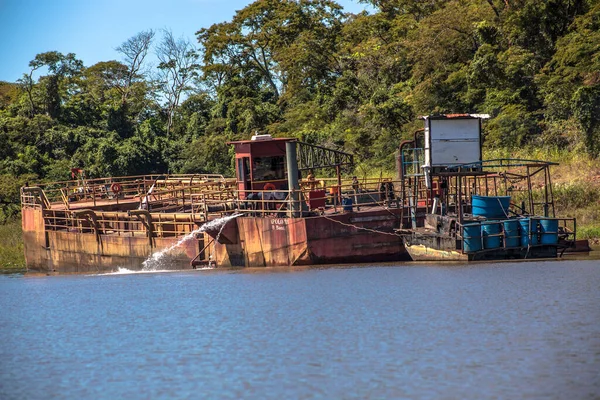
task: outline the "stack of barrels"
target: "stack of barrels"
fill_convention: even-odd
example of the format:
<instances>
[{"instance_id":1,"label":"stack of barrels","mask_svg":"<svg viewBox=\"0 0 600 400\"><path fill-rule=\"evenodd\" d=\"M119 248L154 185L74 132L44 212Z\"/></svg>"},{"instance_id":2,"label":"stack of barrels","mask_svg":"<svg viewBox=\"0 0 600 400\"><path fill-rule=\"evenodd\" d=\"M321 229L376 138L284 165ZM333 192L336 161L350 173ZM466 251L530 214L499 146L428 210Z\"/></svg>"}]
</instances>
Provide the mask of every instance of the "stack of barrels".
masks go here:
<instances>
[{"instance_id":1,"label":"stack of barrels","mask_svg":"<svg viewBox=\"0 0 600 400\"><path fill-rule=\"evenodd\" d=\"M463 225L463 251L468 252L474 252L488 249L528 247L538 245L556 245L558 241L558 219L539 217L508 218L507 214L510 201L510 196L473 196L472 207L473 216L481 216L488 220Z\"/></svg>"}]
</instances>

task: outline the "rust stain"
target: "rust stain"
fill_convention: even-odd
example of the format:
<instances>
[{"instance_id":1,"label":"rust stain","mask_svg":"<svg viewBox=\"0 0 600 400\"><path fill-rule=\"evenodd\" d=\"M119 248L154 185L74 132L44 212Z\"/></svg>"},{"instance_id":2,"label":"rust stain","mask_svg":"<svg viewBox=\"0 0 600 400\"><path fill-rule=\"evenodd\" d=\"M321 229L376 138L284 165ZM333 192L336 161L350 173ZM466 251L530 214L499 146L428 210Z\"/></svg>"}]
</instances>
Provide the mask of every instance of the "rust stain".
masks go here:
<instances>
[{"instance_id":1,"label":"rust stain","mask_svg":"<svg viewBox=\"0 0 600 400\"><path fill-rule=\"evenodd\" d=\"M330 217L289 218L267 217L241 217L229 222L222 231L218 242L213 242L205 249L202 260L207 261L210 254L218 267L288 266L326 263L401 260L407 257L401 239L397 236L378 233L372 230L391 232L398 227L398 211L376 210L358 215L354 213L337 214ZM44 231L43 211L38 209L24 209L23 216L24 238L28 264L32 270L43 272L56 270L62 273L72 273L109 271L118 266L134 269L140 269L142 262L154 252L169 247L177 242L183 234L189 232L189 221L168 223L168 230L182 233L169 237L154 237L149 240L146 233L117 235L111 232L104 234L104 229L123 229L125 222L116 222L99 229L98 235L86 220L81 225L88 233L72 232L68 230ZM197 239L189 240L170 254L169 262L180 268L190 268L190 263L216 235L210 232ZM142 226L139 221L129 221L130 227L134 224L141 230ZM367 228L372 231L363 230L358 227Z\"/></svg>"}]
</instances>

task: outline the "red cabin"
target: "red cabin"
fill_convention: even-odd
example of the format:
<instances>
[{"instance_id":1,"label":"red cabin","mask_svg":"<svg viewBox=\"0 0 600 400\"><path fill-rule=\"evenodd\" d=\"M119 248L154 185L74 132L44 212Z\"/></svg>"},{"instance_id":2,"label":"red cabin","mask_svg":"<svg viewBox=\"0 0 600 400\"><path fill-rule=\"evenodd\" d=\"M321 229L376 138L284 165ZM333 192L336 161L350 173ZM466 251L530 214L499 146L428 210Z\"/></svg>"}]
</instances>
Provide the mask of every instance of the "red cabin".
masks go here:
<instances>
[{"instance_id":1,"label":"red cabin","mask_svg":"<svg viewBox=\"0 0 600 400\"><path fill-rule=\"evenodd\" d=\"M240 198L245 199L248 192L266 190L288 190L288 185L286 163L286 142L297 140L290 138L273 138L269 135L256 135L250 140L227 142L234 146L235 154L237 184L240 192Z\"/></svg>"}]
</instances>

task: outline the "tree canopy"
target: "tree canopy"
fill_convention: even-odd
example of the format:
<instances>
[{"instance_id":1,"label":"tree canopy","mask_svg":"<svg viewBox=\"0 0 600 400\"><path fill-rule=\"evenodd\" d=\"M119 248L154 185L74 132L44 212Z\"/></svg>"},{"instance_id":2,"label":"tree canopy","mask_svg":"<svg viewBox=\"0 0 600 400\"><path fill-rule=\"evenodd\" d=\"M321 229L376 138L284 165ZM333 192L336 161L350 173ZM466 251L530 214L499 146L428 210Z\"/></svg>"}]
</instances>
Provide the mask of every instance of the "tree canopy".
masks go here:
<instances>
[{"instance_id":1,"label":"tree canopy","mask_svg":"<svg viewBox=\"0 0 600 400\"><path fill-rule=\"evenodd\" d=\"M239 11L231 19L197 31L197 44L175 37L168 31L143 31L126 40L117 49L122 59L105 61L85 67L75 54L50 51L35 55L18 83L0 82L0 207L8 214L8 205L18 201L18 185L26 181L68 179L70 167L84 168L90 176L167 172L208 172L231 173L231 153L225 141L246 138L256 131L331 146L356 154L363 167L392 169L394 149L418 127L416 116L435 113L484 112L493 116L485 127L486 146L514 148L529 144L561 147L586 152L597 158L600 154L600 6L596 0L362 0L373 8L373 13L347 14L332 0L258 0ZM146 55L155 53L159 62L152 68Z\"/></svg>"}]
</instances>

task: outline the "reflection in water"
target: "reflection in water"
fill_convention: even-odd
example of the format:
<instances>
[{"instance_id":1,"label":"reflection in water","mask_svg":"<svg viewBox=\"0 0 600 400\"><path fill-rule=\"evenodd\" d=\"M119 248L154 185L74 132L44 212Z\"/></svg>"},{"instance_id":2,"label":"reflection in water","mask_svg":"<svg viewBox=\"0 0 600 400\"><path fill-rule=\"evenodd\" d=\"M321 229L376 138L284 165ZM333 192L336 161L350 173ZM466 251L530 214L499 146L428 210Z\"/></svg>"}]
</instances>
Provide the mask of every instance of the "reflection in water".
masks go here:
<instances>
[{"instance_id":1,"label":"reflection in water","mask_svg":"<svg viewBox=\"0 0 600 400\"><path fill-rule=\"evenodd\" d=\"M600 264L596 261L526 262L522 263L488 263L444 266L405 264L358 268L352 267L192 271L183 273L19 278L0 277L0 325L4 331L0 347L0 398L308 398L467 398L570 399L597 398L600 394Z\"/></svg>"}]
</instances>

